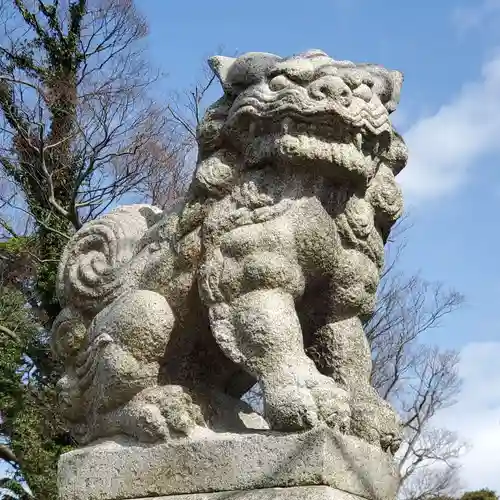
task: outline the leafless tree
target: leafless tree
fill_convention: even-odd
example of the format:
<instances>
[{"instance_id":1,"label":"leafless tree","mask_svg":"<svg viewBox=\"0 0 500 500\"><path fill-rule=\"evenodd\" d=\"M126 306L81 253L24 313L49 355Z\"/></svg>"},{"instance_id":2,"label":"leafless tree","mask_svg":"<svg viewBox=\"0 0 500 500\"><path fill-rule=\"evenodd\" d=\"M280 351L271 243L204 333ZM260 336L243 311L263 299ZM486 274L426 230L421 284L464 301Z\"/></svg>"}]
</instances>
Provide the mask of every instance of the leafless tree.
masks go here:
<instances>
[{"instance_id":1,"label":"leafless tree","mask_svg":"<svg viewBox=\"0 0 500 500\"><path fill-rule=\"evenodd\" d=\"M54 413L52 394L58 366L51 356L46 340L47 332L60 307L55 298L55 276L60 253L70 235L85 223L120 203L161 200L162 206L183 189L186 147L176 132L177 125L169 116L166 102L159 101L155 92L160 77L148 64L145 42L147 24L131 0L0 0L0 265L3 281L26 293L25 298L41 321L29 344L30 355L23 351L23 360L29 358L36 365L38 398L26 406L20 419L37 414L35 424L42 423L48 433L39 435L53 452L43 464L34 460L23 463L22 474L42 491L51 482L57 458L55 442L67 432ZM6 451L22 448L25 457L38 457L37 444L13 425L18 413L1 418L0 457L11 463ZM16 343L16 331L1 317L0 338ZM26 388L15 371L10 374L12 387ZM27 261L20 267L20 254Z\"/></svg>"},{"instance_id":2,"label":"leafless tree","mask_svg":"<svg viewBox=\"0 0 500 500\"><path fill-rule=\"evenodd\" d=\"M404 443L397 456L401 478L400 497L406 500L420 500L427 497L443 495L458 486L458 459L466 449L466 445L454 432L433 427L433 418L437 412L454 404L461 388L461 381L458 375L459 356L456 351L438 348L429 342L430 334L442 326L444 318L460 307L464 300L460 293L446 289L441 283L430 283L421 278L418 274L408 277L399 272L397 264L401 255L405 240L396 241L388 249L394 255L389 260L379 288L377 306L372 317L364 327L372 348L373 367L372 374L372 383L382 397L391 403L400 413L404 429Z\"/></svg>"},{"instance_id":3,"label":"leafless tree","mask_svg":"<svg viewBox=\"0 0 500 500\"><path fill-rule=\"evenodd\" d=\"M189 173L187 158L189 147L168 111L168 103L157 100L156 87L161 79L148 62L145 43L148 26L132 0L16 0L3 8L4 21L0 26L0 79L0 199L2 206L0 224L4 238L36 234L36 245L31 245L30 251L37 264L36 290L49 324L59 312L54 286L55 269L63 247L70 235L87 221L96 217L118 204L140 202L152 202L164 206L183 193Z\"/></svg>"},{"instance_id":4,"label":"leafless tree","mask_svg":"<svg viewBox=\"0 0 500 500\"><path fill-rule=\"evenodd\" d=\"M192 85L185 89L172 91L169 96L169 101L166 107L166 113L169 132L168 137L173 139L173 145L161 146L162 150L167 152L164 162L168 165L173 162L174 166L163 170L159 169L149 173L143 182L147 187L144 191L149 195L152 203L157 206L167 207L183 197L185 193L194 170L197 156L197 129L200 124L207 107L215 90L215 75L207 63L209 55L222 54L225 50L220 47L204 58L199 72ZM175 152L175 154L168 156L170 152ZM148 147L155 147L155 144Z\"/></svg>"},{"instance_id":5,"label":"leafless tree","mask_svg":"<svg viewBox=\"0 0 500 500\"><path fill-rule=\"evenodd\" d=\"M462 485L459 474L459 468L455 463L446 465L431 463L427 463L416 469L412 473L402 484L399 491L399 497L403 499L422 500L427 500L433 498L457 498L462 488Z\"/></svg>"},{"instance_id":6,"label":"leafless tree","mask_svg":"<svg viewBox=\"0 0 500 500\"><path fill-rule=\"evenodd\" d=\"M215 80L215 75L208 65L206 61L203 61L200 73L194 84L189 88L182 91L176 91L172 93L171 101L168 107L169 114L185 134L187 140L194 149L196 146L196 130L202 120L207 104L206 99L209 92L213 87ZM221 53L220 48L216 53Z\"/></svg>"},{"instance_id":7,"label":"leafless tree","mask_svg":"<svg viewBox=\"0 0 500 500\"><path fill-rule=\"evenodd\" d=\"M4 24L3 38L0 48L0 162L7 177L16 185L28 185L31 194L39 196L38 204L77 229L87 220L97 216L125 197L143 196L151 178L161 176L163 184L171 182L166 173L171 173L174 184L180 180L184 154L183 145L178 142L169 123L166 103L158 104L152 93L159 76L151 70L144 54L144 38L147 33L147 25L131 0L84 0L69 2L52 2L15 0L13 7L4 9L9 18ZM11 207L34 216L36 224L51 225L39 214L35 214L28 200L8 200Z\"/></svg>"}]
</instances>

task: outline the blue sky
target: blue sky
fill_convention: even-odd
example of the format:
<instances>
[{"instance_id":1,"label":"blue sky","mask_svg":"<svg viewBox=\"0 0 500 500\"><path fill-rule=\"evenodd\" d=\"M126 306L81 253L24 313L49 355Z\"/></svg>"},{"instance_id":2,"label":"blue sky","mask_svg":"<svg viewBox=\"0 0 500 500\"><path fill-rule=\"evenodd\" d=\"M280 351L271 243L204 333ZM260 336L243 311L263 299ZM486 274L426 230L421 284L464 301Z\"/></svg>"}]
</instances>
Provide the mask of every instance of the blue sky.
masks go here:
<instances>
[{"instance_id":1,"label":"blue sky","mask_svg":"<svg viewBox=\"0 0 500 500\"><path fill-rule=\"evenodd\" d=\"M500 333L497 310L500 299L499 229L500 177L500 0L422 0L418 2L387 0L254 0L250 2L193 0L141 0L136 2L146 15L150 26L149 48L154 64L167 74L165 92L185 89L194 83L205 58L218 52L221 46L226 54L260 51L288 55L312 48L322 49L333 57L361 62L374 62L405 72L401 104L393 118L410 147L410 161L401 178L413 226L408 235L408 245L402 259L402 268L409 273L420 271L425 279L441 281L466 295L466 306L448 318L443 328L434 332L430 341L462 350L461 370L465 383L459 403L453 410L440 416L440 423L461 433L474 448L463 460L465 485L470 488L491 487L500 492L498 459L500 444Z\"/></svg>"},{"instance_id":2,"label":"blue sky","mask_svg":"<svg viewBox=\"0 0 500 500\"><path fill-rule=\"evenodd\" d=\"M230 0L177 2L146 0L140 4L150 23L150 46L155 64L168 74L167 85L174 89L184 89L193 83L203 60L223 46L225 53L263 51L286 55L310 48L320 48L336 58L379 63L404 72L405 80L400 108L395 116L395 121L403 133L408 134L411 160L402 180L413 225L402 266L410 272L421 270L426 279L442 281L467 295L467 306L447 322L450 332L439 341L458 348L472 340L493 340L497 338L495 308L492 303L498 295L496 255L491 249L495 244L496 207L500 200L500 175L494 167L496 142L500 145L500 129L498 139L486 138L484 145L456 159L453 154L440 153L438 171L434 167L435 157L427 152L429 138L432 152L439 152L441 139L446 133L438 122L443 106L460 105L461 96L472 85L479 84L474 122L495 112L495 102L500 104L500 57L491 80L498 83L493 103L481 98L484 65L495 59L500 36L496 36L494 19L500 22L500 1L455 1L448 0L415 2L354 0L276 1L256 0L238 3ZM459 134L469 132L465 126L446 140L452 145L472 140Z\"/></svg>"},{"instance_id":3,"label":"blue sky","mask_svg":"<svg viewBox=\"0 0 500 500\"><path fill-rule=\"evenodd\" d=\"M461 370L465 383L458 406L440 417L440 423L461 433L474 447L463 461L465 486L472 488L487 486L500 490L497 456L500 449L500 334L497 310L500 294L500 268L497 249L500 243L498 216L500 204L500 60L500 0L423 0L419 2L352 0L311 0L307 2L292 0L253 0L249 2L192 0L188 1L142 0L140 5L150 24L150 48L155 64L168 74L167 89L183 89L194 83L203 59L223 49L226 54L260 51L288 55L312 48L322 49L334 58L377 63L405 72L401 104L393 118L410 147L410 161L401 178L413 226L408 235L408 244L401 266L409 273L420 271L425 279L442 282L466 295L466 306L448 318L443 328L434 332L429 341L462 350Z\"/></svg>"}]
</instances>

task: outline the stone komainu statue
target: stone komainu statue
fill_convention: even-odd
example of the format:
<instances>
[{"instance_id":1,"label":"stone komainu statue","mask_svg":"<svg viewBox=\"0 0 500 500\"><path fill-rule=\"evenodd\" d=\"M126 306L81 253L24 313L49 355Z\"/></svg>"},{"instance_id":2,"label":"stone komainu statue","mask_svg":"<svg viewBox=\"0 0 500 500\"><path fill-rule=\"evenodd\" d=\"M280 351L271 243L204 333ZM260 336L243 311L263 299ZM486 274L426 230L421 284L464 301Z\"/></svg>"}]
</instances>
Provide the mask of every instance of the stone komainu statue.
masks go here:
<instances>
[{"instance_id":1,"label":"stone komainu statue","mask_svg":"<svg viewBox=\"0 0 500 500\"><path fill-rule=\"evenodd\" d=\"M215 57L209 61L223 88L224 96L209 108L198 130L199 160L184 204L166 213L147 205L125 206L87 224L68 242L59 267L58 292L63 309L53 328L53 347L66 368L59 385L62 409L81 444L121 433L143 442L154 442L199 432L231 431L248 428L251 413L239 398L258 381L264 397L264 419L272 430L297 431L325 424L394 452L401 441L398 417L370 386L371 356L361 323L372 311L383 261L384 243L402 210L402 198L394 177L405 165L408 151L388 119L398 102L403 75L378 66L334 60L316 49L287 59L265 53L249 53L235 58Z\"/></svg>"}]
</instances>

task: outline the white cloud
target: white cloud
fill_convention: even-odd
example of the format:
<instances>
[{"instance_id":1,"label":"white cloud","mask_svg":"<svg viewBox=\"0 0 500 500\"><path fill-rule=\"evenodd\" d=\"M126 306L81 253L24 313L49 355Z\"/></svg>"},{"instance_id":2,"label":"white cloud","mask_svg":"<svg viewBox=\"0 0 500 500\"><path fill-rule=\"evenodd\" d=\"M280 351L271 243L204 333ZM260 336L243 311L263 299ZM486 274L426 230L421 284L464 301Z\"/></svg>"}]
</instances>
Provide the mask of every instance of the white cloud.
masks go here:
<instances>
[{"instance_id":1,"label":"white cloud","mask_svg":"<svg viewBox=\"0 0 500 500\"><path fill-rule=\"evenodd\" d=\"M500 493L500 366L500 342L469 343L461 352L460 373L464 381L463 390L458 403L450 409L444 411L437 415L434 424L458 432L471 446L471 450L461 458L462 465L461 476L466 489L479 489L485 487L493 489Z\"/></svg>"},{"instance_id":2,"label":"white cloud","mask_svg":"<svg viewBox=\"0 0 500 500\"><path fill-rule=\"evenodd\" d=\"M468 171L474 167L483 156L500 150L500 55L483 65L480 81L464 85L458 95L447 104L442 106L435 114L421 119L409 127L403 135L409 147L410 156L408 166L399 177L403 190L411 203L441 196L452 192L461 186L467 178Z\"/></svg>"}]
</instances>

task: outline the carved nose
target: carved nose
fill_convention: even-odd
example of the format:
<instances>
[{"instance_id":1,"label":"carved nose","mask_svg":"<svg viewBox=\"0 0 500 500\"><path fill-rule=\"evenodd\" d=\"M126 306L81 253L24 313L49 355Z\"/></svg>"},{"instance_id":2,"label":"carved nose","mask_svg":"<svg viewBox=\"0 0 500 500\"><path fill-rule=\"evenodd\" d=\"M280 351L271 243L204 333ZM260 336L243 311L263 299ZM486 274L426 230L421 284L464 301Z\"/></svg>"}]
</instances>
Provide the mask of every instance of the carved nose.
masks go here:
<instances>
[{"instance_id":1,"label":"carved nose","mask_svg":"<svg viewBox=\"0 0 500 500\"><path fill-rule=\"evenodd\" d=\"M352 101L352 91L340 77L328 75L320 78L311 83L309 87L309 93L315 100L332 99L338 101L345 106L349 106Z\"/></svg>"}]
</instances>

